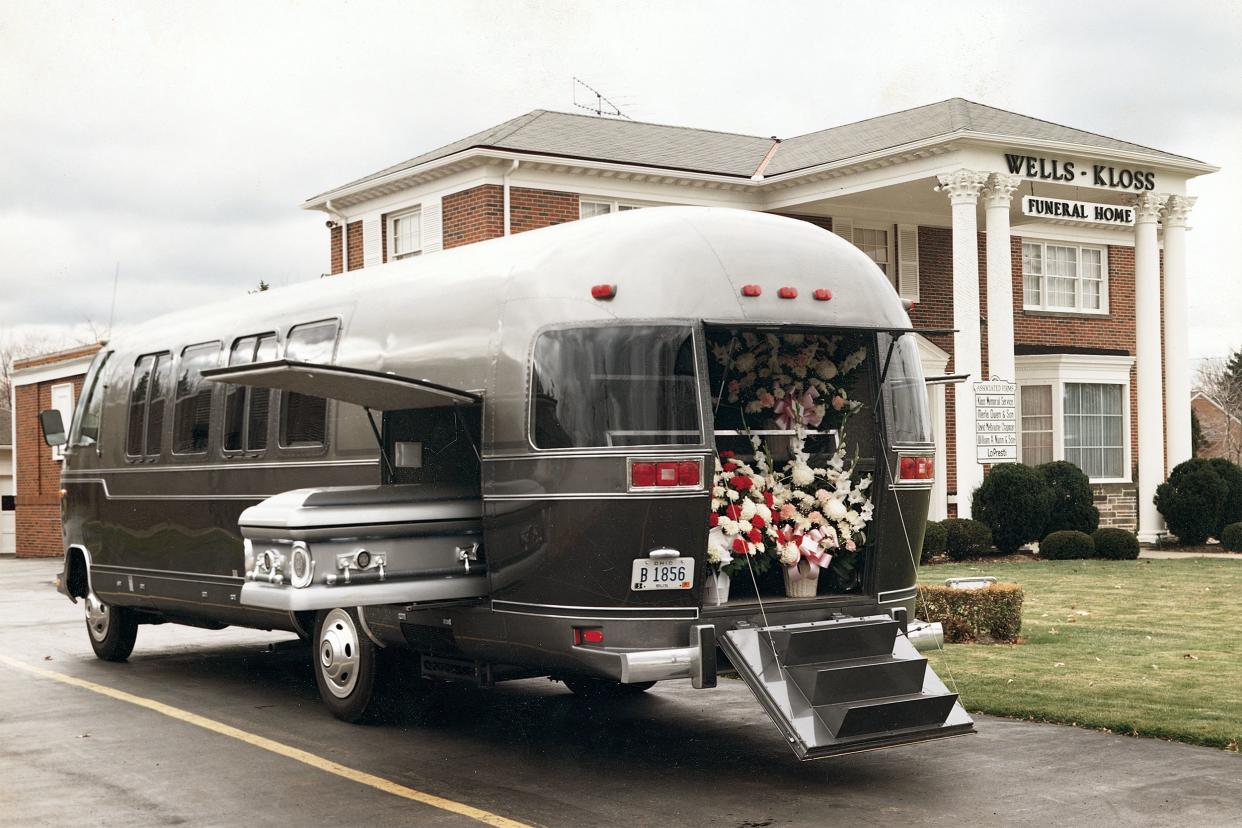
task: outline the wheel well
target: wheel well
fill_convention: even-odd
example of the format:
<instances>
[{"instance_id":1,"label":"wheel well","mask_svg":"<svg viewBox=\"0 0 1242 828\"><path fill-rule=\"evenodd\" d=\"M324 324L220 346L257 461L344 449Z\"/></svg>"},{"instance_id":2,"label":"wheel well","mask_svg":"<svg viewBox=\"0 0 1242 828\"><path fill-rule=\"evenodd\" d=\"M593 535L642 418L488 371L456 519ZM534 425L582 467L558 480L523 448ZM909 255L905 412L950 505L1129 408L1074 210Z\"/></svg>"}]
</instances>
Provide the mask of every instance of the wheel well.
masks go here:
<instances>
[{"instance_id":1,"label":"wheel well","mask_svg":"<svg viewBox=\"0 0 1242 828\"><path fill-rule=\"evenodd\" d=\"M77 598L86 597L90 591L88 567L85 554L79 547L72 547L67 551L66 570L66 588L70 597Z\"/></svg>"}]
</instances>

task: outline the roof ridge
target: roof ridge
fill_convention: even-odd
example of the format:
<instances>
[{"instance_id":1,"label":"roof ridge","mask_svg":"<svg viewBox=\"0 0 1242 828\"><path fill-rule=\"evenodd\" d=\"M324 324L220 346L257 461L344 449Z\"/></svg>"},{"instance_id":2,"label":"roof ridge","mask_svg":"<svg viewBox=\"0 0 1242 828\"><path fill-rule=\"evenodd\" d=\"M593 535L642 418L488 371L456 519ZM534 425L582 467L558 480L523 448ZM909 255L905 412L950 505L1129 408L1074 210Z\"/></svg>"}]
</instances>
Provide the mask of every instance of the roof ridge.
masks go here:
<instances>
[{"instance_id":1,"label":"roof ridge","mask_svg":"<svg viewBox=\"0 0 1242 828\"><path fill-rule=\"evenodd\" d=\"M847 127L855 126L868 122L912 112L921 109L927 109L950 103L956 100L965 100L960 98L952 98L925 104L909 107L904 109L872 116L845 123L832 126L784 139L788 141L812 136Z\"/></svg>"},{"instance_id":2,"label":"roof ridge","mask_svg":"<svg viewBox=\"0 0 1242 828\"><path fill-rule=\"evenodd\" d=\"M673 124L661 123L635 120L627 117L623 118L616 118L556 110L538 110L546 114L554 114L615 123L629 123L633 124L687 130L697 132L751 138L768 141L772 140L774 136L764 136L747 133L734 132Z\"/></svg>"},{"instance_id":3,"label":"roof ridge","mask_svg":"<svg viewBox=\"0 0 1242 828\"><path fill-rule=\"evenodd\" d=\"M507 138L547 114L547 110L535 109L499 124L485 137L484 144L493 144ZM514 124L511 128L501 134L502 129L509 124ZM522 123L513 123L520 120Z\"/></svg>"}]
</instances>

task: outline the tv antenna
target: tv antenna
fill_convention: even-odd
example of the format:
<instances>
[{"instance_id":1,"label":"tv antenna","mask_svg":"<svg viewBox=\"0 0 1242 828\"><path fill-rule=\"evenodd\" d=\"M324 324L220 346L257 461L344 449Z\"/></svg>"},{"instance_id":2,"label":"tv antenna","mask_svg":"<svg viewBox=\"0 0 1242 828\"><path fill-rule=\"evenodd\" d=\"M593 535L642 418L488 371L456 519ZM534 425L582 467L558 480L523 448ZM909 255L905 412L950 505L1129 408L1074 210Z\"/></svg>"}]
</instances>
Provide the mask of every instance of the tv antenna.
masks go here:
<instances>
[{"instance_id":1,"label":"tv antenna","mask_svg":"<svg viewBox=\"0 0 1242 828\"><path fill-rule=\"evenodd\" d=\"M573 79L573 105L578 108L588 110L598 116L624 118L628 120L633 120L620 110L618 106L601 93L576 76Z\"/></svg>"}]
</instances>

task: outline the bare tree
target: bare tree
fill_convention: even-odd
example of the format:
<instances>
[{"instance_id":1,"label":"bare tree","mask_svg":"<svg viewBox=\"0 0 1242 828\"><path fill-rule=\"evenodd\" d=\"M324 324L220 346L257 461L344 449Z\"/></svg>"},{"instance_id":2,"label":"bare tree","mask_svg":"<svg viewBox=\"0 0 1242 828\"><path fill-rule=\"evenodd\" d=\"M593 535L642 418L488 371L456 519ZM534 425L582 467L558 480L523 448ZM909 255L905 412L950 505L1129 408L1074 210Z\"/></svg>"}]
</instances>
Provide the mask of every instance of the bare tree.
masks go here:
<instances>
[{"instance_id":1,"label":"bare tree","mask_svg":"<svg viewBox=\"0 0 1242 828\"><path fill-rule=\"evenodd\" d=\"M84 343L71 337L31 332L7 335L0 331L0 409L8 409L11 402L13 363L24 358L58 351Z\"/></svg>"},{"instance_id":2,"label":"bare tree","mask_svg":"<svg viewBox=\"0 0 1242 828\"><path fill-rule=\"evenodd\" d=\"M1202 423L1203 437L1213 443L1219 443L1222 447L1225 458L1242 463L1242 428L1238 424L1242 419L1242 380L1228 358L1205 359L1200 366L1197 379L1198 390L1222 407L1226 414L1222 426L1206 422Z\"/></svg>"}]
</instances>

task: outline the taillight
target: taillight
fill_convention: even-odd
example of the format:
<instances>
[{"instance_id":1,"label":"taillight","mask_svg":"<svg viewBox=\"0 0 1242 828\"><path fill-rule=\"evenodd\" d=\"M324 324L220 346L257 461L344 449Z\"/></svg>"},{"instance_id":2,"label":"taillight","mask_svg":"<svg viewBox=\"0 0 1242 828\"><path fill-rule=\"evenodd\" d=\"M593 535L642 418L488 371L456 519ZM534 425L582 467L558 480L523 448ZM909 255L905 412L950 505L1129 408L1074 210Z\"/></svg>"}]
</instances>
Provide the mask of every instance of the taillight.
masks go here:
<instances>
[{"instance_id":1,"label":"taillight","mask_svg":"<svg viewBox=\"0 0 1242 828\"><path fill-rule=\"evenodd\" d=\"M902 482L928 482L934 480L934 457L929 455L899 455L898 464L898 479Z\"/></svg>"},{"instance_id":2,"label":"taillight","mask_svg":"<svg viewBox=\"0 0 1242 828\"><path fill-rule=\"evenodd\" d=\"M572 627L573 639L574 646L589 645L600 645L604 643L604 635L601 628Z\"/></svg>"},{"instance_id":3,"label":"taillight","mask_svg":"<svg viewBox=\"0 0 1242 828\"><path fill-rule=\"evenodd\" d=\"M656 488L698 488L702 481L702 468L700 460L684 460L629 461L629 486L630 490Z\"/></svg>"}]
</instances>

